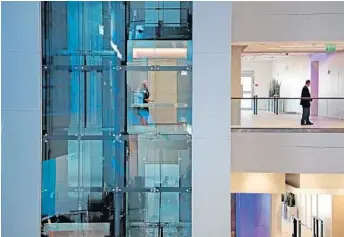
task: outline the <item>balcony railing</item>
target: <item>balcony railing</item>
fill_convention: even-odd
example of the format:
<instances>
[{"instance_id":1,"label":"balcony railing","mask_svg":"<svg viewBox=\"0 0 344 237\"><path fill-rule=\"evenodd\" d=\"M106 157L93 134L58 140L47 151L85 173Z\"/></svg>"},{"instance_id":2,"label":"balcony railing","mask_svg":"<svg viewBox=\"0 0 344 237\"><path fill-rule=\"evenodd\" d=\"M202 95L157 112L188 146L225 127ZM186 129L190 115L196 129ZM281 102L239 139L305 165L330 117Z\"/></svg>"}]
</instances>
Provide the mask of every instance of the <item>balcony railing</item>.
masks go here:
<instances>
[{"instance_id":1,"label":"balcony railing","mask_svg":"<svg viewBox=\"0 0 344 237\"><path fill-rule=\"evenodd\" d=\"M232 109L232 126L263 128L294 128L299 127L303 110L301 103L301 100L310 101L310 119L315 122L314 128L344 128L344 97L314 97L310 98L292 97L280 97L276 96L272 97L262 97L255 96L247 98L237 97L231 97ZM233 117L236 113L237 117Z\"/></svg>"}]
</instances>

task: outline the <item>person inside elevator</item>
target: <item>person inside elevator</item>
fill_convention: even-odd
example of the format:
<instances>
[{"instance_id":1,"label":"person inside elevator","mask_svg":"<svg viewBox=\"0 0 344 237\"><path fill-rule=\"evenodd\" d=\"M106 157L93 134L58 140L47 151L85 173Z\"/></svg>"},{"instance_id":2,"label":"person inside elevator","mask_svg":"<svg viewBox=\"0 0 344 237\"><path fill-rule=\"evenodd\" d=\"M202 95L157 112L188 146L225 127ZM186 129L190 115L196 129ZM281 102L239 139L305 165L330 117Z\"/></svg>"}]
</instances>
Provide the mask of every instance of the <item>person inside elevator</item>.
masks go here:
<instances>
[{"instance_id":1,"label":"person inside elevator","mask_svg":"<svg viewBox=\"0 0 344 237\"><path fill-rule=\"evenodd\" d=\"M311 81L310 80L306 80L306 82L303 88L302 88L300 104L302 107L302 112L301 125L313 125L313 124L310 120L310 109L312 100L309 88L311 83Z\"/></svg>"},{"instance_id":2,"label":"person inside elevator","mask_svg":"<svg viewBox=\"0 0 344 237\"><path fill-rule=\"evenodd\" d=\"M138 90L140 90L142 107L141 106L138 110L138 114L140 118L140 121L141 125L148 125L149 111L148 103L153 101L150 98L150 93L148 87L148 81L146 80L144 81L143 82L141 88Z\"/></svg>"}]
</instances>

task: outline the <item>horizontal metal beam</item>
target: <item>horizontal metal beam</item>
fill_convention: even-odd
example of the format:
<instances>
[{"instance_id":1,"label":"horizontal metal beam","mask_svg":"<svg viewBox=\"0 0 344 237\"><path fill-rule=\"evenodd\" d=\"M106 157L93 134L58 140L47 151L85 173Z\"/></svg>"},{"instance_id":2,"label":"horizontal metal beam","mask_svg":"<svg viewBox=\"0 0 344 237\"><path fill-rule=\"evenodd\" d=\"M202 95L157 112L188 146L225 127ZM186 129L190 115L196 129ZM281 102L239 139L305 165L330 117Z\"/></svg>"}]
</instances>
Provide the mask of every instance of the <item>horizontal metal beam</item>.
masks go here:
<instances>
[{"instance_id":1,"label":"horizontal metal beam","mask_svg":"<svg viewBox=\"0 0 344 237\"><path fill-rule=\"evenodd\" d=\"M125 66L121 66L99 65L83 65L79 64L81 65L43 65L43 71L58 70L74 72L75 71L86 72L90 72L94 71L98 72L109 71L189 71L193 70L191 65L177 66L161 66L157 65L143 66L133 66L129 65Z\"/></svg>"}]
</instances>

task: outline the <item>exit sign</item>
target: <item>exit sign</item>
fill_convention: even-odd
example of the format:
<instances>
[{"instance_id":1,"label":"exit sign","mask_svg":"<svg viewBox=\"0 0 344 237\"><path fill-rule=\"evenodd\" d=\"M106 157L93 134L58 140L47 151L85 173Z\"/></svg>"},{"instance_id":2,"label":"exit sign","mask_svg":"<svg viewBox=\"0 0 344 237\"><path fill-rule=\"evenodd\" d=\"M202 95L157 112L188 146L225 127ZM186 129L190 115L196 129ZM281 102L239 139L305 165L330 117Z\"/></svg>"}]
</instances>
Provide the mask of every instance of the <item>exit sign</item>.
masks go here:
<instances>
[{"instance_id":1,"label":"exit sign","mask_svg":"<svg viewBox=\"0 0 344 237\"><path fill-rule=\"evenodd\" d=\"M328 52L332 52L336 51L336 45L332 44L328 44L325 46L325 50Z\"/></svg>"}]
</instances>

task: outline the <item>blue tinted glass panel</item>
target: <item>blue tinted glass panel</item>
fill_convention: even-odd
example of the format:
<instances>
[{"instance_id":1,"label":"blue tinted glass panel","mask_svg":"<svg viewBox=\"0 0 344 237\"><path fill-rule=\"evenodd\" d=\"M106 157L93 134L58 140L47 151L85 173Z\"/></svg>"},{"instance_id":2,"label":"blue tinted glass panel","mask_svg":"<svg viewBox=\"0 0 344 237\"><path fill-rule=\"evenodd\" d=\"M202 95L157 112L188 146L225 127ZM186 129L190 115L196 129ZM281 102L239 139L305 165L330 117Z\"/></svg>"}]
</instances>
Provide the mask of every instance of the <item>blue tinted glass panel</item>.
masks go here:
<instances>
[{"instance_id":1,"label":"blue tinted glass panel","mask_svg":"<svg viewBox=\"0 0 344 237\"><path fill-rule=\"evenodd\" d=\"M165 8L172 8L177 9L181 8L181 3L177 1L165 1L167 2L163 2L164 9Z\"/></svg>"},{"instance_id":2,"label":"blue tinted glass panel","mask_svg":"<svg viewBox=\"0 0 344 237\"><path fill-rule=\"evenodd\" d=\"M192 79L192 46L190 30L188 22L180 23L181 4L157 2L42 2L43 97L42 106L43 110L42 203L42 235L58 235L62 232L72 232L71 235L90 234L86 228L103 236L191 236L191 181L192 167L191 163Z\"/></svg>"},{"instance_id":3,"label":"blue tinted glass panel","mask_svg":"<svg viewBox=\"0 0 344 237\"><path fill-rule=\"evenodd\" d=\"M180 24L180 18L181 14L180 10L168 9L167 9L163 11L163 21L171 26L171 24L173 24L177 26Z\"/></svg>"},{"instance_id":4,"label":"blue tinted glass panel","mask_svg":"<svg viewBox=\"0 0 344 237\"><path fill-rule=\"evenodd\" d=\"M148 1L144 3L145 6L143 7L148 8L158 8L161 3L158 1Z\"/></svg>"},{"instance_id":5,"label":"blue tinted glass panel","mask_svg":"<svg viewBox=\"0 0 344 237\"><path fill-rule=\"evenodd\" d=\"M165 40L191 40L192 36L191 32L192 28L192 3L170 2L163 2L153 1L151 2L145 2L145 4L140 4L136 2L131 2L129 5L129 39L134 40L145 40L149 39L154 40L164 39Z\"/></svg>"},{"instance_id":6,"label":"blue tinted glass panel","mask_svg":"<svg viewBox=\"0 0 344 237\"><path fill-rule=\"evenodd\" d=\"M145 11L145 23L150 24L157 24L159 20L159 11L148 9L146 10Z\"/></svg>"}]
</instances>

